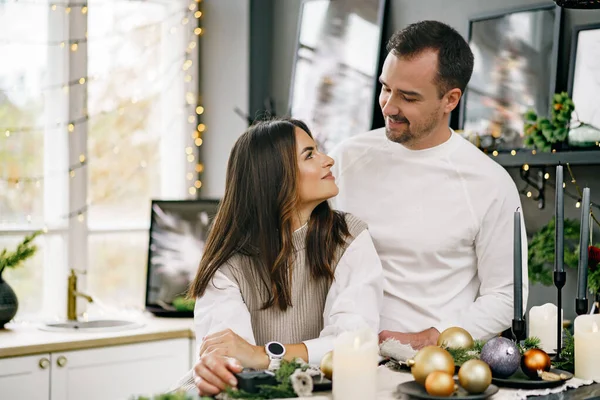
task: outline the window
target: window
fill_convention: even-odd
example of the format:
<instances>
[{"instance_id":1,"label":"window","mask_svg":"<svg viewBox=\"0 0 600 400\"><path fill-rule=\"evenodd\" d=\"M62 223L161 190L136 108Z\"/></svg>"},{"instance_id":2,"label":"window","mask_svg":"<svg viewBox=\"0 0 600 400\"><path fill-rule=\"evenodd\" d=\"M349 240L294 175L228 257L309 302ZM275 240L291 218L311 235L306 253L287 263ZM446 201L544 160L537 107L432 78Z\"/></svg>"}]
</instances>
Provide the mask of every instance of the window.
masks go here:
<instances>
[{"instance_id":1,"label":"window","mask_svg":"<svg viewBox=\"0 0 600 400\"><path fill-rule=\"evenodd\" d=\"M29 232L43 228L47 233L36 241L40 251L21 268L4 272L4 277L18 294L20 317L39 313L51 317L65 315L67 275L71 268L87 273L80 281L82 290L97 298L99 305L142 308L144 301L150 203L151 198L179 199L194 196L201 183L197 178L202 168L197 159L203 127L198 120L203 110L198 101L197 79L199 22L202 15L195 0L129 1L95 0L74 3L39 1L32 2L1 2L0 7L0 50L7 62L0 64L0 248L12 248Z\"/></svg>"}]
</instances>

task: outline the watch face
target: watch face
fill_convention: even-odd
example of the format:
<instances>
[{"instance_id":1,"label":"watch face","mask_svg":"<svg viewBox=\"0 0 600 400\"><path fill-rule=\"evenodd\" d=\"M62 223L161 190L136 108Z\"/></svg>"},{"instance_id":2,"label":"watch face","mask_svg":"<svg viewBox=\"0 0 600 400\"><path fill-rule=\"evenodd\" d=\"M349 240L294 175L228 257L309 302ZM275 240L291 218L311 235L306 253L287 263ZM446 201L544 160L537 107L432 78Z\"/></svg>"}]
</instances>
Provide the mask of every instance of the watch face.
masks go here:
<instances>
[{"instance_id":1,"label":"watch face","mask_svg":"<svg viewBox=\"0 0 600 400\"><path fill-rule=\"evenodd\" d=\"M274 342L270 343L269 342L268 348L269 352L276 356L281 355L284 353L284 348L281 344Z\"/></svg>"}]
</instances>

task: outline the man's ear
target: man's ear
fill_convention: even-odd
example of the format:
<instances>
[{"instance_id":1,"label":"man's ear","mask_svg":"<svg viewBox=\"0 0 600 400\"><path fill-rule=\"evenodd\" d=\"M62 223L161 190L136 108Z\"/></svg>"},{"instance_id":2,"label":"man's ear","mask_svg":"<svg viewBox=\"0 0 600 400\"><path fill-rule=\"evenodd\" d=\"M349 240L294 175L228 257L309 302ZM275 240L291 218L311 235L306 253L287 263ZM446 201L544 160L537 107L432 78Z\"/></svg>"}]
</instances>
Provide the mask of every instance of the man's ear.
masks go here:
<instances>
[{"instance_id":1,"label":"man's ear","mask_svg":"<svg viewBox=\"0 0 600 400\"><path fill-rule=\"evenodd\" d=\"M444 107L444 111L448 114L456 108L460 99L462 95L462 91L461 90L457 88L453 88L444 95L446 103Z\"/></svg>"}]
</instances>

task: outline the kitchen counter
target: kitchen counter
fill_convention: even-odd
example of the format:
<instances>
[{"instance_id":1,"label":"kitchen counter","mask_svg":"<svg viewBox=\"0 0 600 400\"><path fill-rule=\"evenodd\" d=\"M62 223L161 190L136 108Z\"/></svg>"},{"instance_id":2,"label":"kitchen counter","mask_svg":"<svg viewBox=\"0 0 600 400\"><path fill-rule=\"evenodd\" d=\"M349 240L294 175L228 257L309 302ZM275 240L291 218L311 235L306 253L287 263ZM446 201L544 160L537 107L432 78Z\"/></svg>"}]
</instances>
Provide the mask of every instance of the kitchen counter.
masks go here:
<instances>
[{"instance_id":1,"label":"kitchen counter","mask_svg":"<svg viewBox=\"0 0 600 400\"><path fill-rule=\"evenodd\" d=\"M111 332L52 332L40 330L41 323L22 322L6 324L5 329L0 331L0 358L85 349L109 346L129 344L178 338L194 338L193 318L160 318L144 315L133 320L144 325L134 329Z\"/></svg>"}]
</instances>

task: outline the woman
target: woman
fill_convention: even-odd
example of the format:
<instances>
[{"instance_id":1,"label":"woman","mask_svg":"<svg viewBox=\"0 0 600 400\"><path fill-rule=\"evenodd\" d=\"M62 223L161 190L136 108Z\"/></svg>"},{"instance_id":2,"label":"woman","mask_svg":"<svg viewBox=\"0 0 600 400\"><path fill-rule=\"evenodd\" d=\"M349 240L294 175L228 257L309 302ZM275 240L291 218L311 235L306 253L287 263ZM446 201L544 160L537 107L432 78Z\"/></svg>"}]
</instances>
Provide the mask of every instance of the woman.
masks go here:
<instances>
[{"instance_id":1,"label":"woman","mask_svg":"<svg viewBox=\"0 0 600 400\"><path fill-rule=\"evenodd\" d=\"M291 359L299 357L310 363L319 363L324 354L333 348L333 339L341 332L367 325L377 333L379 326L379 310L383 295L382 267L365 224L356 217L331 210L326 200L337 195L339 190L330 169L335 161L319 151L307 126L298 120L273 120L252 125L236 142L229 158L225 193L209 235L200 265L189 292L196 299L195 314L196 337L200 345L200 358L194 369L194 382L201 394L213 395L237 383L232 372L240 372L242 367L260 369L277 368L280 358Z\"/></svg>"}]
</instances>

